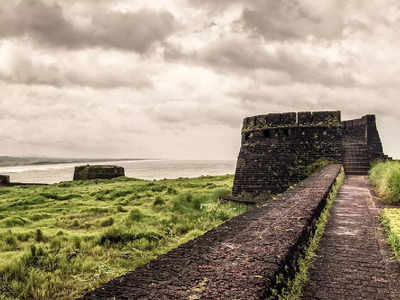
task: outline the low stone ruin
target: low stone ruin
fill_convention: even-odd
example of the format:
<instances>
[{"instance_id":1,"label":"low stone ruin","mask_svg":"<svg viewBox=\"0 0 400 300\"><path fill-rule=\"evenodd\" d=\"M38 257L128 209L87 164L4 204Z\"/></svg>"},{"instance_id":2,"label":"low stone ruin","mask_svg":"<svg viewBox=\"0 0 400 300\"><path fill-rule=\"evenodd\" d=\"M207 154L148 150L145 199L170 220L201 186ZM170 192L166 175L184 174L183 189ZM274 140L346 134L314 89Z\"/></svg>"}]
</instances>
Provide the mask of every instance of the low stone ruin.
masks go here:
<instances>
[{"instance_id":1,"label":"low stone ruin","mask_svg":"<svg viewBox=\"0 0 400 300\"><path fill-rule=\"evenodd\" d=\"M73 180L82 180L103 179L110 179L125 176L125 172L123 167L116 166L110 165L87 165L75 167L74 177Z\"/></svg>"},{"instance_id":2,"label":"low stone ruin","mask_svg":"<svg viewBox=\"0 0 400 300\"><path fill-rule=\"evenodd\" d=\"M10 177L6 175L0 175L0 185L10 185Z\"/></svg>"}]
</instances>

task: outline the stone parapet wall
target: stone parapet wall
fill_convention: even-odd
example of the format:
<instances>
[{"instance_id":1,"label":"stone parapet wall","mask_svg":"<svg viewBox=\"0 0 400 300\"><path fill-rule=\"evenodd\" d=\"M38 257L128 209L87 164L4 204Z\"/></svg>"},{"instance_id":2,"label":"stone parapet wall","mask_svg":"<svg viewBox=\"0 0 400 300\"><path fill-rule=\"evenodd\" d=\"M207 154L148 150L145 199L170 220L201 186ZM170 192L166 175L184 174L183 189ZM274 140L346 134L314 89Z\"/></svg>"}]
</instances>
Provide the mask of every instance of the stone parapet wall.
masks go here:
<instances>
[{"instance_id":1,"label":"stone parapet wall","mask_svg":"<svg viewBox=\"0 0 400 300\"><path fill-rule=\"evenodd\" d=\"M340 111L328 111L326 112L303 112L275 113L250 117L244 119L242 132L247 132L274 128L306 126L310 127L323 126L341 126L341 115Z\"/></svg>"},{"instance_id":2,"label":"stone parapet wall","mask_svg":"<svg viewBox=\"0 0 400 300\"><path fill-rule=\"evenodd\" d=\"M297 259L302 254L311 234L315 229L316 222L326 204L327 197L340 171L340 165L330 165L299 184L296 188L279 195L276 200L260 204L257 208L230 220L199 237L184 244L151 262L127 274L113 280L82 298L87 300L94 299L266 299L277 286L276 281L277 274L284 274L284 280L292 278L297 269Z\"/></svg>"}]
</instances>

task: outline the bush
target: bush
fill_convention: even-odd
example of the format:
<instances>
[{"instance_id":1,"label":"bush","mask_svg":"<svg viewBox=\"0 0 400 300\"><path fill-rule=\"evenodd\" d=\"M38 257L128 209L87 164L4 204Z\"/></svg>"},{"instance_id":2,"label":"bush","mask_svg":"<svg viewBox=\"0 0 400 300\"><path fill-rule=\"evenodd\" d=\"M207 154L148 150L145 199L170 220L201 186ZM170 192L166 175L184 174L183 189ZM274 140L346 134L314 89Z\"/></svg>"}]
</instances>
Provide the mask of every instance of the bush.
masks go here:
<instances>
[{"instance_id":1,"label":"bush","mask_svg":"<svg viewBox=\"0 0 400 300\"><path fill-rule=\"evenodd\" d=\"M24 226L24 225L29 222L25 219L21 217L17 216L18 217L10 217L6 219L5 219L3 223L5 227L9 227Z\"/></svg>"},{"instance_id":2,"label":"bush","mask_svg":"<svg viewBox=\"0 0 400 300\"><path fill-rule=\"evenodd\" d=\"M159 196L157 196L154 201L153 204L153 206L161 206L165 204L165 203L164 199Z\"/></svg>"},{"instance_id":3,"label":"bush","mask_svg":"<svg viewBox=\"0 0 400 300\"><path fill-rule=\"evenodd\" d=\"M135 208L134 210L133 208L129 214L127 222L134 222L141 221L145 216L139 209Z\"/></svg>"},{"instance_id":4,"label":"bush","mask_svg":"<svg viewBox=\"0 0 400 300\"><path fill-rule=\"evenodd\" d=\"M117 206L117 211L120 212L127 212L127 210L125 209L120 205Z\"/></svg>"},{"instance_id":5,"label":"bush","mask_svg":"<svg viewBox=\"0 0 400 300\"><path fill-rule=\"evenodd\" d=\"M166 192L168 193L166 194L175 195L178 193L177 190L172 187L168 187Z\"/></svg>"},{"instance_id":6,"label":"bush","mask_svg":"<svg viewBox=\"0 0 400 300\"><path fill-rule=\"evenodd\" d=\"M35 233L35 241L40 242L45 242L46 240L46 238L43 233L40 229L37 229Z\"/></svg>"},{"instance_id":7,"label":"bush","mask_svg":"<svg viewBox=\"0 0 400 300\"><path fill-rule=\"evenodd\" d=\"M108 243L111 244L122 243L126 243L142 239L145 239L150 242L157 242L163 238L163 235L153 232L143 232L135 233L129 230L125 230L121 228L115 227L102 234L99 240L99 244L103 245Z\"/></svg>"},{"instance_id":8,"label":"bush","mask_svg":"<svg viewBox=\"0 0 400 300\"><path fill-rule=\"evenodd\" d=\"M110 218L106 219L101 222L101 226L103 227L107 227L112 225L114 224L114 220L111 216Z\"/></svg>"},{"instance_id":9,"label":"bush","mask_svg":"<svg viewBox=\"0 0 400 300\"><path fill-rule=\"evenodd\" d=\"M394 161L389 161L387 162L381 162L375 163L369 173L369 177L373 185L375 186L377 194L385 201L392 203L400 203L400 162Z\"/></svg>"}]
</instances>

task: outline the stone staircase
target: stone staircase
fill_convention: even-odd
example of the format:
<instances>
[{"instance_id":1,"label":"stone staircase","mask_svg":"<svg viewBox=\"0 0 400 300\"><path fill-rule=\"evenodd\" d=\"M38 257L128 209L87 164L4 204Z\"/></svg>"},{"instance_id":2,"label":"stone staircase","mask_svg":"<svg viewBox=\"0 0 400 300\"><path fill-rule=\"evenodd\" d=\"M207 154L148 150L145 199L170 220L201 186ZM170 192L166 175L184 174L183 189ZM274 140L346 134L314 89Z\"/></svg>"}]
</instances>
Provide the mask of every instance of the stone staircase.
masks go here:
<instances>
[{"instance_id":1,"label":"stone staircase","mask_svg":"<svg viewBox=\"0 0 400 300\"><path fill-rule=\"evenodd\" d=\"M370 164L368 156L368 152L367 145L362 143L349 143L344 145L344 158L343 162L344 168L346 175L367 175L370 168Z\"/></svg>"}]
</instances>

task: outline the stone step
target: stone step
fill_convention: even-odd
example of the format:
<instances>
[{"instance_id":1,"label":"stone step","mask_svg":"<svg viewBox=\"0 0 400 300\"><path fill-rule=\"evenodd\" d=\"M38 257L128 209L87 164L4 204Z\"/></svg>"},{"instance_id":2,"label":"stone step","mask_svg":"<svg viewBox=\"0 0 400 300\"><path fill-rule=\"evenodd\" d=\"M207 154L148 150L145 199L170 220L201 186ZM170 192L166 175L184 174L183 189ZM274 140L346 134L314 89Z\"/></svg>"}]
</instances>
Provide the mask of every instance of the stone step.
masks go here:
<instances>
[{"instance_id":1,"label":"stone step","mask_svg":"<svg viewBox=\"0 0 400 300\"><path fill-rule=\"evenodd\" d=\"M368 175L369 171L370 170L345 170L345 173L348 175Z\"/></svg>"},{"instance_id":2,"label":"stone step","mask_svg":"<svg viewBox=\"0 0 400 300\"><path fill-rule=\"evenodd\" d=\"M363 151L361 150L367 151L368 149L368 147L344 147L344 148L345 151L350 150L358 150Z\"/></svg>"},{"instance_id":3,"label":"stone step","mask_svg":"<svg viewBox=\"0 0 400 300\"><path fill-rule=\"evenodd\" d=\"M360 165L355 164L351 165L344 165L344 168L347 169L365 169L369 170L370 168L370 166L368 165Z\"/></svg>"},{"instance_id":4,"label":"stone step","mask_svg":"<svg viewBox=\"0 0 400 300\"><path fill-rule=\"evenodd\" d=\"M355 165L344 165L344 169L365 169L369 170L370 168L370 166L368 165L359 165L353 164Z\"/></svg>"},{"instance_id":5,"label":"stone step","mask_svg":"<svg viewBox=\"0 0 400 300\"><path fill-rule=\"evenodd\" d=\"M367 165L369 166L370 164L368 160L345 160L344 159L343 164L354 165L356 164Z\"/></svg>"},{"instance_id":6,"label":"stone step","mask_svg":"<svg viewBox=\"0 0 400 300\"><path fill-rule=\"evenodd\" d=\"M369 149L366 147L344 147L344 149L345 151L350 150L348 151L354 150L358 150L362 151L362 150L366 151Z\"/></svg>"},{"instance_id":7,"label":"stone step","mask_svg":"<svg viewBox=\"0 0 400 300\"><path fill-rule=\"evenodd\" d=\"M370 163L369 162L361 161L353 161L349 162L343 162L343 165L350 166L358 166L358 165L370 167Z\"/></svg>"},{"instance_id":8,"label":"stone step","mask_svg":"<svg viewBox=\"0 0 400 300\"><path fill-rule=\"evenodd\" d=\"M358 151L351 151L353 152L346 151L348 152L344 152L345 157L347 155L368 155L368 152L366 151L360 152L362 151L356 152Z\"/></svg>"},{"instance_id":9,"label":"stone step","mask_svg":"<svg viewBox=\"0 0 400 300\"><path fill-rule=\"evenodd\" d=\"M345 156L343 160L346 161L369 161L369 158L365 156Z\"/></svg>"},{"instance_id":10,"label":"stone step","mask_svg":"<svg viewBox=\"0 0 400 300\"><path fill-rule=\"evenodd\" d=\"M368 152L367 150L357 149L346 149L344 152L345 154L350 153L368 153Z\"/></svg>"},{"instance_id":11,"label":"stone step","mask_svg":"<svg viewBox=\"0 0 400 300\"><path fill-rule=\"evenodd\" d=\"M346 168L363 169L370 169L370 166L369 165L357 164L350 164L352 165L347 164L346 165L342 165Z\"/></svg>"},{"instance_id":12,"label":"stone step","mask_svg":"<svg viewBox=\"0 0 400 300\"><path fill-rule=\"evenodd\" d=\"M368 175L368 172L366 171L345 171L345 174L348 175Z\"/></svg>"},{"instance_id":13,"label":"stone step","mask_svg":"<svg viewBox=\"0 0 400 300\"><path fill-rule=\"evenodd\" d=\"M344 159L342 160L347 161L358 160L365 161L369 161L369 158L365 156L344 156Z\"/></svg>"},{"instance_id":14,"label":"stone step","mask_svg":"<svg viewBox=\"0 0 400 300\"><path fill-rule=\"evenodd\" d=\"M346 152L357 151L362 152L366 152L369 150L366 148L344 148L344 151Z\"/></svg>"}]
</instances>

